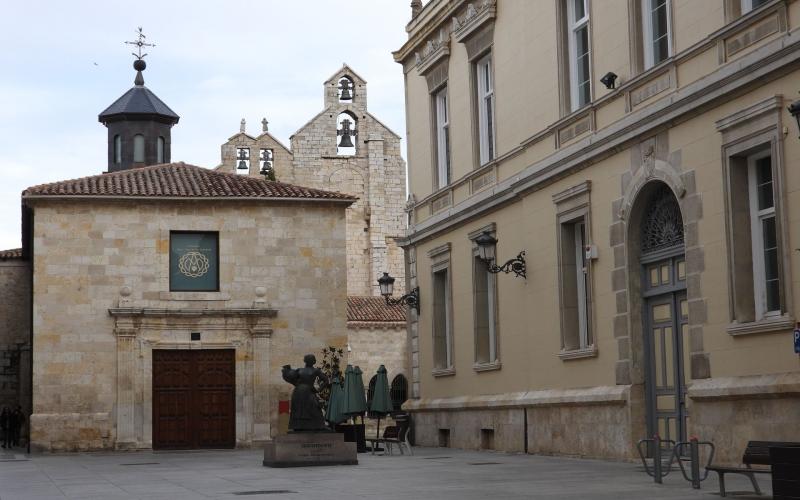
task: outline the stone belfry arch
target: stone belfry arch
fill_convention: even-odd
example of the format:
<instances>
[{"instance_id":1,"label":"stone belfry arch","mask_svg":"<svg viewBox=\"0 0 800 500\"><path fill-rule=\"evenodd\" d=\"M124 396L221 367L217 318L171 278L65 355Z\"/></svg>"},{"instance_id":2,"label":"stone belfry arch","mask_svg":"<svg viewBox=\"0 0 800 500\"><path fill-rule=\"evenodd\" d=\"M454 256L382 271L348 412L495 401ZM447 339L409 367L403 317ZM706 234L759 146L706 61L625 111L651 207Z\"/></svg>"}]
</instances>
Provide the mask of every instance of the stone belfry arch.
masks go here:
<instances>
[{"instance_id":1,"label":"stone belfry arch","mask_svg":"<svg viewBox=\"0 0 800 500\"><path fill-rule=\"evenodd\" d=\"M406 233L404 206L406 195L405 163L400 152L400 137L369 112L367 80L345 64L323 82L323 109L290 136L290 147L286 148L264 128L260 136L249 135L243 127L222 146L222 162L217 168L231 173L237 170L237 151L248 148L251 160L248 175L259 176L258 159L263 149L273 149L276 180L291 182L298 185L351 194L359 199L346 211L347 268L347 290L349 296L379 296L377 280L386 271L395 277L395 295L405 292L405 268L402 250L395 241ZM353 147L339 148L345 133Z\"/></svg>"}]
</instances>

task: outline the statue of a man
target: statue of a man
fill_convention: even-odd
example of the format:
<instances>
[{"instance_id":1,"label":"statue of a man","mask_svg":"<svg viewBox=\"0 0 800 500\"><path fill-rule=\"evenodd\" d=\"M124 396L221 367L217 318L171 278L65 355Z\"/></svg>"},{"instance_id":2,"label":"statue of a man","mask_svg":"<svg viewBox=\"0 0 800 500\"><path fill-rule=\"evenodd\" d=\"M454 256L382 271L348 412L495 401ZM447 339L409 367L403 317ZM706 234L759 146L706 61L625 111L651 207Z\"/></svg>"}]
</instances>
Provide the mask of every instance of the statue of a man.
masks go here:
<instances>
[{"instance_id":1,"label":"statue of a man","mask_svg":"<svg viewBox=\"0 0 800 500\"><path fill-rule=\"evenodd\" d=\"M326 431L327 429L316 394L315 382L318 378L324 386L329 384L329 379L319 368L313 367L317 360L313 354L307 354L304 358L305 368L292 369L290 365L284 365L282 369L283 379L295 386L291 398L289 429L297 432L310 431Z\"/></svg>"}]
</instances>

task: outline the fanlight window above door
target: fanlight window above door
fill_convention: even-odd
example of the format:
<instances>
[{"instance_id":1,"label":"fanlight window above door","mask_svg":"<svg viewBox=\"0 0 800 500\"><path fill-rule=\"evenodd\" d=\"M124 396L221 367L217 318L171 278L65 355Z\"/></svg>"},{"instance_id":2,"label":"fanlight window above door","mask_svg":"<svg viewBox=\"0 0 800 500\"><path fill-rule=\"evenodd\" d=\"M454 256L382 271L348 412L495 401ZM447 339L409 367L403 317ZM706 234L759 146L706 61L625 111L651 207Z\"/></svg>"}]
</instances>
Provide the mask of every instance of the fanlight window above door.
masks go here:
<instances>
[{"instance_id":1,"label":"fanlight window above door","mask_svg":"<svg viewBox=\"0 0 800 500\"><path fill-rule=\"evenodd\" d=\"M683 224L679 206L675 197L669 188L662 184L652 196L650 202L641 224L641 253L653 252L681 245L684 243Z\"/></svg>"}]
</instances>

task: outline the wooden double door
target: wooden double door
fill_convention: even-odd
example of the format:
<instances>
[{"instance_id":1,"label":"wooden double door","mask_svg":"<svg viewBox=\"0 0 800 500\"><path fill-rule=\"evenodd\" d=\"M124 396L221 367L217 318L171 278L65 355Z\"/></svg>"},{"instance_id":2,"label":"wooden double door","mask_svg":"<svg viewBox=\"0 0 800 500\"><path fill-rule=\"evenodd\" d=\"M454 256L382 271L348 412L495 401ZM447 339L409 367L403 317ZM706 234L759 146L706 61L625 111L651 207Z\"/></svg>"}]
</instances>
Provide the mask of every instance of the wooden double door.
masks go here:
<instances>
[{"instance_id":1,"label":"wooden double door","mask_svg":"<svg viewBox=\"0 0 800 500\"><path fill-rule=\"evenodd\" d=\"M153 449L235 448L235 351L231 348L210 350L153 350Z\"/></svg>"},{"instance_id":2,"label":"wooden double door","mask_svg":"<svg viewBox=\"0 0 800 500\"><path fill-rule=\"evenodd\" d=\"M688 367L688 306L686 294L686 265L683 253L674 257L650 263L645 265L645 316L646 322L644 340L645 349L647 414L648 436L658 434L661 438L676 441L686 441L688 414L686 402L686 383L689 378Z\"/></svg>"}]
</instances>

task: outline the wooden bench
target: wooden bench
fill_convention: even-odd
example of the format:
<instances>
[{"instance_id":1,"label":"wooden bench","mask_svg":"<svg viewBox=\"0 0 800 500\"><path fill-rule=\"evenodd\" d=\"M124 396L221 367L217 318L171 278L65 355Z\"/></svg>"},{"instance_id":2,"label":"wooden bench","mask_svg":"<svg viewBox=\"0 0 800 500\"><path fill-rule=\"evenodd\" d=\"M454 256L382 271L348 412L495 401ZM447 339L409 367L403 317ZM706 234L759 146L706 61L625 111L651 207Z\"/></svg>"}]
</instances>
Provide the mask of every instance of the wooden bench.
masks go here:
<instances>
[{"instance_id":1,"label":"wooden bench","mask_svg":"<svg viewBox=\"0 0 800 500\"><path fill-rule=\"evenodd\" d=\"M720 495L726 497L724 478L725 473L741 474L747 476L750 480L756 494L761 495L762 494L754 474L770 474L772 462L770 458L769 446L800 446L800 443L763 441L750 441L747 446L743 455L742 460L743 467L736 466L732 467L711 465L706 469L717 473L719 477ZM753 468L752 465L767 466L769 467L759 467Z\"/></svg>"}]
</instances>

